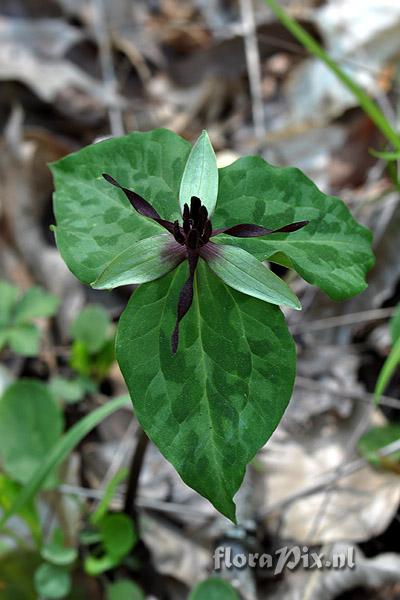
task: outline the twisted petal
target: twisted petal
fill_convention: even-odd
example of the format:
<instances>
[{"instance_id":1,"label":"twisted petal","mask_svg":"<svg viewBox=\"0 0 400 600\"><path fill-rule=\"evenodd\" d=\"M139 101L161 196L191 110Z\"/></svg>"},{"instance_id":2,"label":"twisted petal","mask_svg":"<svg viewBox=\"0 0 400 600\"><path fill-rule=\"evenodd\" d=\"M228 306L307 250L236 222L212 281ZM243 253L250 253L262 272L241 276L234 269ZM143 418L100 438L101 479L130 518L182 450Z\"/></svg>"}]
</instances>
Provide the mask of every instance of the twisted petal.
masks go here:
<instances>
[{"instance_id":1,"label":"twisted petal","mask_svg":"<svg viewBox=\"0 0 400 600\"><path fill-rule=\"evenodd\" d=\"M174 223L161 218L157 211L151 206L152 205L137 193L122 186L111 176L109 174L103 173L102 175L107 182L122 190L134 209L143 216L150 218L158 223L172 234L174 230Z\"/></svg>"},{"instance_id":2,"label":"twisted petal","mask_svg":"<svg viewBox=\"0 0 400 600\"><path fill-rule=\"evenodd\" d=\"M189 276L182 288L179 295L177 310L177 317L175 327L171 337L172 351L174 354L177 352L179 340L179 324L190 308L193 300L193 288L195 271L198 263L199 255L196 253L188 252Z\"/></svg>"},{"instance_id":3,"label":"twisted petal","mask_svg":"<svg viewBox=\"0 0 400 600\"><path fill-rule=\"evenodd\" d=\"M298 299L285 282L245 250L234 246L209 243L200 250L200 255L207 261L209 266L220 279L233 288L243 293L277 305L284 305L296 309L301 309L301 305Z\"/></svg>"},{"instance_id":4,"label":"twisted petal","mask_svg":"<svg viewBox=\"0 0 400 600\"><path fill-rule=\"evenodd\" d=\"M223 234L244 238L265 236L274 233L293 232L298 230L307 225L310 221L306 220L305 221L295 222L273 230L269 229L253 224L239 224L231 227L221 228L212 231L212 236Z\"/></svg>"},{"instance_id":5,"label":"twisted petal","mask_svg":"<svg viewBox=\"0 0 400 600\"><path fill-rule=\"evenodd\" d=\"M113 259L105 268L97 279L91 284L94 289L111 289L122 285L133 284L139 284L155 280L164 275L173 269L185 259L186 255L184 247L176 242L169 234L162 234L141 240L127 248Z\"/></svg>"}]
</instances>

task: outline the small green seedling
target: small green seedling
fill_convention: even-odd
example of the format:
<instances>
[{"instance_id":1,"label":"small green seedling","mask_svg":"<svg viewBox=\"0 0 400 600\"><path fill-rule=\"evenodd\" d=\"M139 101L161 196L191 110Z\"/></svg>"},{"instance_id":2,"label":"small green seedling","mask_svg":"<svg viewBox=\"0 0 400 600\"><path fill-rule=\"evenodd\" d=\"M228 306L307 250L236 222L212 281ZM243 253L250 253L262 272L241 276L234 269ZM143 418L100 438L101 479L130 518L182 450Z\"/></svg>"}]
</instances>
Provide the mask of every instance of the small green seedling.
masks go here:
<instances>
[{"instance_id":1,"label":"small green seedling","mask_svg":"<svg viewBox=\"0 0 400 600\"><path fill-rule=\"evenodd\" d=\"M19 289L5 281L0 281L0 350L8 345L16 354L28 357L37 355L40 348L41 332L35 322L38 317L52 317L57 311L59 304L59 299L55 296L46 292L41 287L32 287L22 295Z\"/></svg>"}]
</instances>

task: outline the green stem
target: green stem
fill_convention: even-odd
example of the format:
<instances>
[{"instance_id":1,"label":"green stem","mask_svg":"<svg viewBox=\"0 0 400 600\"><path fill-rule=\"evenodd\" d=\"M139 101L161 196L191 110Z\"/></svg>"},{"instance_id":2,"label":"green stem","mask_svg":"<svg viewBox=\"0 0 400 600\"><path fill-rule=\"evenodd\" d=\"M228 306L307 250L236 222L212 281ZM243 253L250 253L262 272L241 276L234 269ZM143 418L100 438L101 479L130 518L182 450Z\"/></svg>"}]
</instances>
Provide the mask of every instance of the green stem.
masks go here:
<instances>
[{"instance_id":1,"label":"green stem","mask_svg":"<svg viewBox=\"0 0 400 600\"><path fill-rule=\"evenodd\" d=\"M360 106L386 138L396 149L400 150L400 136L390 124L383 113L378 106L350 76L345 73L342 69L325 51L320 45L298 22L288 15L286 11L282 8L276 0L264 0L280 21L307 50L325 63L325 64L354 96L357 100Z\"/></svg>"}]
</instances>

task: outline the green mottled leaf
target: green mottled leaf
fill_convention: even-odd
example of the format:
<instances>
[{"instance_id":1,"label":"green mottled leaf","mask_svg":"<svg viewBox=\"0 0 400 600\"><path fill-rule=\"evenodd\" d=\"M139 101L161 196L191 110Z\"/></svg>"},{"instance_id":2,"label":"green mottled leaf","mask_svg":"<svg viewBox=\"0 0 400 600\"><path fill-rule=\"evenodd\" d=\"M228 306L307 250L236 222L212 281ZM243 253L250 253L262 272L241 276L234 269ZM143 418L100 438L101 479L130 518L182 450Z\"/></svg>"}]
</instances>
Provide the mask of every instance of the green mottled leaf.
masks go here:
<instances>
[{"instance_id":1,"label":"green mottled leaf","mask_svg":"<svg viewBox=\"0 0 400 600\"><path fill-rule=\"evenodd\" d=\"M214 577L212 577L198 584L190 593L189 600L239 600L238 592L227 582L221 579Z\"/></svg>"},{"instance_id":2,"label":"green mottled leaf","mask_svg":"<svg viewBox=\"0 0 400 600\"><path fill-rule=\"evenodd\" d=\"M213 227L233 226L238 223L254 223L272 229L297 221L311 220L307 226L297 232L272 234L261 238L236 238L221 235L213 239L217 242L240 246L261 260L269 259L293 268L307 281L318 286L332 298L338 300L350 297L360 292L366 287L365 275L374 262L371 246L371 233L355 221L342 201L337 198L324 195L300 170L293 168L280 168L272 166L259 157L245 157L220 170L218 199L213 221Z\"/></svg>"},{"instance_id":3,"label":"green mottled leaf","mask_svg":"<svg viewBox=\"0 0 400 600\"><path fill-rule=\"evenodd\" d=\"M89 305L82 310L77 317L72 325L71 332L73 339L83 344L89 353L95 353L100 350L107 340L110 328L110 320L106 309L99 305Z\"/></svg>"},{"instance_id":4,"label":"green mottled leaf","mask_svg":"<svg viewBox=\"0 0 400 600\"><path fill-rule=\"evenodd\" d=\"M211 245L207 251L207 261L209 266L222 281L234 289L243 293L277 305L284 305L297 309L301 309L301 305L298 299L284 281L250 254L241 248L228 245L219 245L214 248Z\"/></svg>"},{"instance_id":5,"label":"green mottled leaf","mask_svg":"<svg viewBox=\"0 0 400 600\"><path fill-rule=\"evenodd\" d=\"M0 400L0 456L5 470L15 481L26 483L31 478L32 474L42 463L61 436L63 425L62 412L45 385L35 380L21 379L7 388ZM53 483L54 476L47 480L48 484Z\"/></svg>"},{"instance_id":6,"label":"green mottled leaf","mask_svg":"<svg viewBox=\"0 0 400 600\"><path fill-rule=\"evenodd\" d=\"M145 596L143 592L139 586L133 582L129 580L125 579L121 579L109 585L108 584L106 599L109 600L145 600Z\"/></svg>"},{"instance_id":7,"label":"green mottled leaf","mask_svg":"<svg viewBox=\"0 0 400 600\"><path fill-rule=\"evenodd\" d=\"M202 204L206 206L209 214L212 215L216 204L218 191L218 171L215 154L208 135L204 130L194 145L191 151L185 167L181 183L179 195L179 200L182 213L185 202L189 204L192 196L200 198Z\"/></svg>"},{"instance_id":8,"label":"green mottled leaf","mask_svg":"<svg viewBox=\"0 0 400 600\"><path fill-rule=\"evenodd\" d=\"M55 182L54 209L57 222L56 237L58 248L71 271L82 281L89 284L97 279L106 266L119 254L137 241L164 231L161 227L151 220L143 217L134 210L122 192L105 181L101 175L104 171L111 174L119 183L137 192L152 204L165 219L174 220L179 218L178 196L181 178L191 147L189 143L170 131L160 129L148 132L135 132L123 137L104 141L87 147L52 164L51 168Z\"/></svg>"},{"instance_id":9,"label":"green mottled leaf","mask_svg":"<svg viewBox=\"0 0 400 600\"><path fill-rule=\"evenodd\" d=\"M110 289L118 286L130 284L139 284L151 281L164 275L177 266L186 256L183 246L177 243L171 235L168 233L150 237L135 243L122 252L110 262L92 285L94 289Z\"/></svg>"},{"instance_id":10,"label":"green mottled leaf","mask_svg":"<svg viewBox=\"0 0 400 600\"><path fill-rule=\"evenodd\" d=\"M173 464L185 482L211 501L215 507L231 519L235 518L233 496L241 484L247 464L274 431L290 399L295 373L295 348L279 308L233 290L220 281L204 263L200 263L196 277L193 306L181 322L180 342L177 354L172 356L170 342L176 316L176 304L180 289L187 276L187 264L182 265L172 273L135 291L120 320L117 337L117 357L134 403L135 413L144 429L161 451Z\"/></svg>"},{"instance_id":11,"label":"green mottled leaf","mask_svg":"<svg viewBox=\"0 0 400 600\"><path fill-rule=\"evenodd\" d=\"M40 287L31 287L17 303L15 310L15 323L20 324L25 323L33 318L42 317L49 317L55 314L59 305L60 301L57 297L52 294L48 293Z\"/></svg>"},{"instance_id":12,"label":"green mottled leaf","mask_svg":"<svg viewBox=\"0 0 400 600\"><path fill-rule=\"evenodd\" d=\"M21 325L13 326L8 329L6 339L11 348L14 352L23 356L35 356L39 353L41 333L39 329L33 324L23 324Z\"/></svg>"},{"instance_id":13,"label":"green mottled leaf","mask_svg":"<svg viewBox=\"0 0 400 600\"><path fill-rule=\"evenodd\" d=\"M389 424L381 427L374 427L367 431L360 439L358 443L358 448L361 454L370 462L376 466L382 465L382 460L378 453L378 450L400 439L400 425L396 424ZM396 452L387 458L391 461L400 461L400 452Z\"/></svg>"}]
</instances>

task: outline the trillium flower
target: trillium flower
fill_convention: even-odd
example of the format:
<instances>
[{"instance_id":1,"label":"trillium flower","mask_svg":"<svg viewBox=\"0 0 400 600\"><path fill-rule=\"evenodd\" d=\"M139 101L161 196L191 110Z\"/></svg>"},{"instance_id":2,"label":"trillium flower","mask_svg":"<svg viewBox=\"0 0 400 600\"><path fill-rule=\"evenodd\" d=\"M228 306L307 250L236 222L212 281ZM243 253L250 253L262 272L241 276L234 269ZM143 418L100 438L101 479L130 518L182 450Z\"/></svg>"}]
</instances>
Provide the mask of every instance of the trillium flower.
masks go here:
<instances>
[{"instance_id":1,"label":"trillium flower","mask_svg":"<svg viewBox=\"0 0 400 600\"><path fill-rule=\"evenodd\" d=\"M295 232L308 224L308 220L286 224L276 229L268 229L256 224L243 223L232 226L213 229L211 218L216 202L218 175L215 158L207 135L204 131L190 154L183 176L180 193L182 222L164 220L148 201L135 192L123 186L108 174L102 174L106 181L121 190L134 208L139 214L158 223L166 232L139 241L125 250L108 264L92 286L98 290L132 283L139 284L155 280L171 271L184 261L188 262L189 275L179 294L175 327L172 333L172 352L176 354L179 338L179 324L192 306L195 273L199 260L205 260L213 272L226 284L234 289L273 304L288 306L295 309L302 309L299 300L282 279L276 275L248 252L238 247L213 241L221 234L241 238L265 236L275 233ZM204 193L206 200L196 195L184 196L194 189Z\"/></svg>"}]
</instances>

